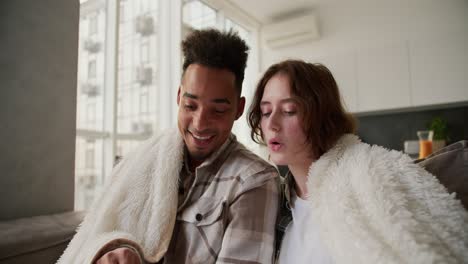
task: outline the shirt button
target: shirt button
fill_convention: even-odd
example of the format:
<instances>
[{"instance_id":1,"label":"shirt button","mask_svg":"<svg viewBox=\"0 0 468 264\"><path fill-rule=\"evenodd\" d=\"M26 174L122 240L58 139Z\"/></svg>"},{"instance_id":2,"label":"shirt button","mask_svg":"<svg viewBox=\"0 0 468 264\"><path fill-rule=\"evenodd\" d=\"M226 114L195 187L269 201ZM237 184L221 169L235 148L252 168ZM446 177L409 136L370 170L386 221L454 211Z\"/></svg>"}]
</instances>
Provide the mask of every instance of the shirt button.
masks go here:
<instances>
[{"instance_id":1,"label":"shirt button","mask_svg":"<svg viewBox=\"0 0 468 264\"><path fill-rule=\"evenodd\" d=\"M197 213L195 217L197 221L201 221L203 219L203 215L199 213Z\"/></svg>"}]
</instances>

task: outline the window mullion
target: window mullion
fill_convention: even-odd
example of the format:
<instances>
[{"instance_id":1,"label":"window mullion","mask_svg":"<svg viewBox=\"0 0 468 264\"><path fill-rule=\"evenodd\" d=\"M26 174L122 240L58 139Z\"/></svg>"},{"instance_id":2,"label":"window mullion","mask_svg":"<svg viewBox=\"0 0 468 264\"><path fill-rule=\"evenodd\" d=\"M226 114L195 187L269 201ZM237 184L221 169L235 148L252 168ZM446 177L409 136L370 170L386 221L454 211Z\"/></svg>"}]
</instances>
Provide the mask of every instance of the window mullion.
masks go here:
<instances>
[{"instance_id":1,"label":"window mullion","mask_svg":"<svg viewBox=\"0 0 468 264\"><path fill-rule=\"evenodd\" d=\"M104 98L104 129L110 136L104 139L103 148L103 157L102 176L99 183L102 184L110 174L114 163L114 159L116 151L116 141L117 117L117 97L118 67L118 55L119 17L119 0L106 0L106 29L105 68L104 85L105 89Z\"/></svg>"},{"instance_id":2,"label":"window mullion","mask_svg":"<svg viewBox=\"0 0 468 264\"><path fill-rule=\"evenodd\" d=\"M181 0L161 0L159 11L159 45L158 68L159 80L157 92L157 96L159 99L157 108L159 109L157 118L159 128L164 129L172 126L175 122L177 109L174 103L177 93L177 88L179 84L180 78L181 57L180 52L181 26L181 9L182 7Z\"/></svg>"},{"instance_id":3,"label":"window mullion","mask_svg":"<svg viewBox=\"0 0 468 264\"><path fill-rule=\"evenodd\" d=\"M216 20L217 28L220 30L224 31L225 29L225 14L223 10L217 10Z\"/></svg>"}]
</instances>

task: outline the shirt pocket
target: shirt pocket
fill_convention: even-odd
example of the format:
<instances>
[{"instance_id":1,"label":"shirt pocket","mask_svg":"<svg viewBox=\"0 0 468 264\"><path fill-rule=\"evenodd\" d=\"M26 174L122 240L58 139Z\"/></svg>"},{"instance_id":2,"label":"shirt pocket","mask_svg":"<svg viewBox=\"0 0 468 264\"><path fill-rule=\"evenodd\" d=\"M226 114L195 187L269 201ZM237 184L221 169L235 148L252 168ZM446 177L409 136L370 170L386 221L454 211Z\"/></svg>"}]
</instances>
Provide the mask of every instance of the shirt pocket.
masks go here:
<instances>
[{"instance_id":1,"label":"shirt pocket","mask_svg":"<svg viewBox=\"0 0 468 264\"><path fill-rule=\"evenodd\" d=\"M200 197L196 202L192 204L185 208L182 212L178 214L177 219L185 222L193 224L200 227L208 226L221 221L224 222L223 213L225 205L225 201L223 199L210 197Z\"/></svg>"},{"instance_id":2,"label":"shirt pocket","mask_svg":"<svg viewBox=\"0 0 468 264\"><path fill-rule=\"evenodd\" d=\"M191 263L195 264L204 263L215 263L221 247L225 231L226 225L225 217L228 211L224 209L226 203L222 199L210 197L201 197L194 203L185 208L178 214L177 218L181 229L179 233L177 253L184 252L187 257L191 257L176 263Z\"/></svg>"}]
</instances>

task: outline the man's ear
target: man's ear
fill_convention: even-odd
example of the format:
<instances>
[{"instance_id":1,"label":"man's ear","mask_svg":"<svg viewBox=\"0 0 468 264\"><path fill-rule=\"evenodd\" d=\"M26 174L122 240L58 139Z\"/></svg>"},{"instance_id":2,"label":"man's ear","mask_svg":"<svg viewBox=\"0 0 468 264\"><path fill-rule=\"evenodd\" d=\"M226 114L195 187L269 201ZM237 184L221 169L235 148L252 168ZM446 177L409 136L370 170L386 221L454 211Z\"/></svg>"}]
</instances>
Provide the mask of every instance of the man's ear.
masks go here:
<instances>
[{"instance_id":1,"label":"man's ear","mask_svg":"<svg viewBox=\"0 0 468 264\"><path fill-rule=\"evenodd\" d=\"M180 98L181 86L179 86L177 94L177 104L178 106L180 102Z\"/></svg>"},{"instance_id":2,"label":"man's ear","mask_svg":"<svg viewBox=\"0 0 468 264\"><path fill-rule=\"evenodd\" d=\"M239 100L237 110L236 116L236 120L241 117L244 111L245 105L245 97L240 97Z\"/></svg>"}]
</instances>

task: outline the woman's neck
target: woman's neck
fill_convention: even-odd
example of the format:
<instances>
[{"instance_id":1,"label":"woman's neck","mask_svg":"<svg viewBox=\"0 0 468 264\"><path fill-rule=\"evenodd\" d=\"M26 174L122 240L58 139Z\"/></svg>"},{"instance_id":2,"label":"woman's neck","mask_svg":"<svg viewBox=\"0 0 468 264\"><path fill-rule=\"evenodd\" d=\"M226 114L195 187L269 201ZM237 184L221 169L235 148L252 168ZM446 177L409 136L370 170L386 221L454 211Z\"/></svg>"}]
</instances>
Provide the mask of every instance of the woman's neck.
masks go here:
<instances>
[{"instance_id":1,"label":"woman's neck","mask_svg":"<svg viewBox=\"0 0 468 264\"><path fill-rule=\"evenodd\" d=\"M309 168L313 160L311 159L299 164L294 164L288 165L290 172L293 176L295 181L295 189L296 193L300 198L305 199L307 198L308 192L306 182L307 184L307 177Z\"/></svg>"}]
</instances>

